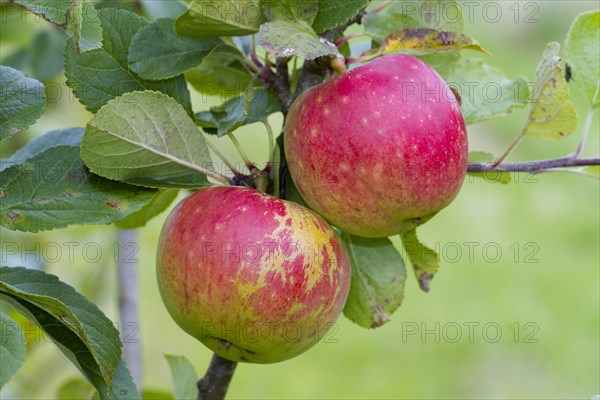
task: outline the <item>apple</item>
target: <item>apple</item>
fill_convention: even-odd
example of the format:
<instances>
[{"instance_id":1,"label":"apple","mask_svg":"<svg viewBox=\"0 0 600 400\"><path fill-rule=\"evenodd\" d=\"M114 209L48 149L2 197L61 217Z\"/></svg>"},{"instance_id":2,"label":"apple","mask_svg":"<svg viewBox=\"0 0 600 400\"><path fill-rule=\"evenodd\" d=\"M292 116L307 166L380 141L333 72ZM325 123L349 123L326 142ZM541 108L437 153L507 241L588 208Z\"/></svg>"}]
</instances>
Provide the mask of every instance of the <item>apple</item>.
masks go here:
<instances>
[{"instance_id":1,"label":"apple","mask_svg":"<svg viewBox=\"0 0 600 400\"><path fill-rule=\"evenodd\" d=\"M249 188L233 187L213 187L199 190L178 204L169 216L160 235L157 257L157 276L160 293L169 313L180 327L222 357L235 361L262 363L280 362L300 354L318 342L331 327L342 311L347 298L350 284L349 256L343 244L332 228L317 214L295 203L284 201Z\"/></svg>"},{"instance_id":2,"label":"apple","mask_svg":"<svg viewBox=\"0 0 600 400\"><path fill-rule=\"evenodd\" d=\"M425 222L450 203L460 190L466 171L468 150L466 128L459 104L450 88L434 70L422 61L412 56L396 54L384 56L310 89L301 95L291 107L284 128L284 147L292 178L306 203L331 223L349 233L365 237L385 237L406 232Z\"/></svg>"}]
</instances>

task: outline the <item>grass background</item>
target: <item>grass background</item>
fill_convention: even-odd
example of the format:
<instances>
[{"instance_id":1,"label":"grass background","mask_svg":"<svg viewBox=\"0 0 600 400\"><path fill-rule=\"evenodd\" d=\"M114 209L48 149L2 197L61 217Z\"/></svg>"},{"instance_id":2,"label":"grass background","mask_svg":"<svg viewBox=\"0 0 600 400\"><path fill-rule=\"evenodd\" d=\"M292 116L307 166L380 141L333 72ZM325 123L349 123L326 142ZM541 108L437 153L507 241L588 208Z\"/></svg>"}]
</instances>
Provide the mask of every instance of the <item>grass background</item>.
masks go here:
<instances>
[{"instance_id":1,"label":"grass background","mask_svg":"<svg viewBox=\"0 0 600 400\"><path fill-rule=\"evenodd\" d=\"M599 181L575 175L557 173L532 177L514 175L515 183L503 185L468 178L455 202L420 230L420 238L430 246L441 249L443 265L428 294L422 293L409 272L404 303L388 325L376 330L365 330L340 317L336 332L304 355L277 365L239 365L230 390L230 398L304 398L503 399L587 399L600 392L600 197ZM486 61L504 70L509 77L521 74L531 80L547 41L563 42L571 22L579 12L598 7L595 1L556 1L522 2L496 2L503 15L498 22L490 22L496 14L490 8L484 13L485 2L477 2L467 20L467 31L495 56ZM17 242L27 253L19 257L31 264L47 243L58 243L64 252L56 262L45 263L45 267L97 302L112 319L117 321L114 251L117 230L110 226L73 228L37 234L22 234L0 230L2 242ZM128 330L133 340L140 340L144 350L144 388L172 391L170 374L163 354L186 355L202 374L212 354L173 323L160 300L154 275L155 249L165 212L139 231L139 253L141 320L139 330ZM79 375L55 347L30 333L28 360L0 398L55 399L59 388ZM61 100L50 105L46 113L29 131L1 146L4 157L34 136L58 127L83 126L91 116L64 90ZM505 118L469 127L470 148L500 154L518 132L526 116L526 110L518 110ZM511 157L512 161L559 157L576 149L587 106L577 89L571 88L581 118L578 133L558 143L548 144L527 138ZM5 54L30 39L34 31L47 25L32 19L3 30L1 51ZM266 160L266 133L260 124L241 128L237 136L254 160ZM78 250L70 261L64 243L98 243L103 256L90 264ZM596 157L600 149L599 120L596 112L585 154ZM201 110L218 103L219 99L194 96L194 110ZM230 159L240 160L229 143L218 143ZM269 119L276 130L281 126L281 116ZM532 11L537 22L525 23L523 18ZM514 8L521 10L516 22Z\"/></svg>"}]
</instances>

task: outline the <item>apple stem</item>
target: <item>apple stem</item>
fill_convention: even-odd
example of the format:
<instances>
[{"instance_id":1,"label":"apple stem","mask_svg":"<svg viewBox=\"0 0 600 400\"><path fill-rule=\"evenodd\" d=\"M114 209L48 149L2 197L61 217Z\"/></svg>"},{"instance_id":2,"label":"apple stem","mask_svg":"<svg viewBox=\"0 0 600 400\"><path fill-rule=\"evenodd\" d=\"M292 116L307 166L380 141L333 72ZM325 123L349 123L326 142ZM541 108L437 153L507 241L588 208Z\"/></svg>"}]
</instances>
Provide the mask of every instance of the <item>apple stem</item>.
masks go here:
<instances>
[{"instance_id":1,"label":"apple stem","mask_svg":"<svg viewBox=\"0 0 600 400\"><path fill-rule=\"evenodd\" d=\"M207 371L203 378L197 382L198 394L197 400L221 400L225 399L228 388L234 373L237 366L237 362L231 361L214 354Z\"/></svg>"},{"instance_id":2,"label":"apple stem","mask_svg":"<svg viewBox=\"0 0 600 400\"><path fill-rule=\"evenodd\" d=\"M345 59L342 55L338 57L334 57L331 61L331 68L336 72L340 74L343 74L348 72L345 64Z\"/></svg>"},{"instance_id":3,"label":"apple stem","mask_svg":"<svg viewBox=\"0 0 600 400\"><path fill-rule=\"evenodd\" d=\"M236 148L242 159L246 165L249 170L251 170L255 167L253 163L252 163L240 144L233 134L232 135L231 133L227 135L230 139Z\"/></svg>"}]
</instances>

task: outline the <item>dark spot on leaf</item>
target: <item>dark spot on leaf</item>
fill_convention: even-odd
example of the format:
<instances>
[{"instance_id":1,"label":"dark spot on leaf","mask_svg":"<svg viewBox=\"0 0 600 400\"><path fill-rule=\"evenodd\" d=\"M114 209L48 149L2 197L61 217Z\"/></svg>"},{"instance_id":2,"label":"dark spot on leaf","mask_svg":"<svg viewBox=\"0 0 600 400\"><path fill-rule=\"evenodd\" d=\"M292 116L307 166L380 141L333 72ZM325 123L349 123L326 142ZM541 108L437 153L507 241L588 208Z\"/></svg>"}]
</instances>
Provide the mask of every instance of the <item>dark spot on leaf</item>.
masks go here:
<instances>
[{"instance_id":1,"label":"dark spot on leaf","mask_svg":"<svg viewBox=\"0 0 600 400\"><path fill-rule=\"evenodd\" d=\"M381 326L390 320L385 310L380 304L375 304L371 309L371 310L373 314L373 321L371 324L371 328L376 328Z\"/></svg>"},{"instance_id":2,"label":"dark spot on leaf","mask_svg":"<svg viewBox=\"0 0 600 400\"><path fill-rule=\"evenodd\" d=\"M121 389L120 392L121 395L124 396L128 394L128 390L125 389Z\"/></svg>"},{"instance_id":3,"label":"dark spot on leaf","mask_svg":"<svg viewBox=\"0 0 600 400\"><path fill-rule=\"evenodd\" d=\"M110 200L106 202L107 205L118 210L120 210L120 206L121 200Z\"/></svg>"},{"instance_id":4,"label":"dark spot on leaf","mask_svg":"<svg viewBox=\"0 0 600 400\"><path fill-rule=\"evenodd\" d=\"M248 361L248 360L245 356L241 356L240 359L243 361Z\"/></svg>"},{"instance_id":5,"label":"dark spot on leaf","mask_svg":"<svg viewBox=\"0 0 600 400\"><path fill-rule=\"evenodd\" d=\"M46 202L50 200L51 199L47 197L42 195L43 196L40 196L36 199L41 203L42 203Z\"/></svg>"},{"instance_id":6,"label":"dark spot on leaf","mask_svg":"<svg viewBox=\"0 0 600 400\"><path fill-rule=\"evenodd\" d=\"M15 220L19 219L21 215L20 214L15 212L11 210L8 210L7 215L10 218L11 222L15 222Z\"/></svg>"},{"instance_id":7,"label":"dark spot on leaf","mask_svg":"<svg viewBox=\"0 0 600 400\"><path fill-rule=\"evenodd\" d=\"M67 175L68 180L71 182L75 182L75 183L83 181L85 178L86 173L85 172L82 168L77 168L79 169L74 169L69 171Z\"/></svg>"},{"instance_id":8,"label":"dark spot on leaf","mask_svg":"<svg viewBox=\"0 0 600 400\"><path fill-rule=\"evenodd\" d=\"M397 276L394 276L391 278L391 282L394 283L397 281Z\"/></svg>"},{"instance_id":9,"label":"dark spot on leaf","mask_svg":"<svg viewBox=\"0 0 600 400\"><path fill-rule=\"evenodd\" d=\"M565 134L565 133L561 131L558 132L561 137L566 135Z\"/></svg>"},{"instance_id":10,"label":"dark spot on leaf","mask_svg":"<svg viewBox=\"0 0 600 400\"><path fill-rule=\"evenodd\" d=\"M555 89L556 87L557 82L556 78L552 77L551 80L552 85Z\"/></svg>"},{"instance_id":11,"label":"dark spot on leaf","mask_svg":"<svg viewBox=\"0 0 600 400\"><path fill-rule=\"evenodd\" d=\"M431 274L421 273L419 276L419 285L421 289L425 292L429 292L430 290L430 283L434 276L435 275Z\"/></svg>"},{"instance_id":12,"label":"dark spot on leaf","mask_svg":"<svg viewBox=\"0 0 600 400\"><path fill-rule=\"evenodd\" d=\"M247 353L251 354L255 354L257 353L253 351L248 349L244 349Z\"/></svg>"},{"instance_id":13,"label":"dark spot on leaf","mask_svg":"<svg viewBox=\"0 0 600 400\"><path fill-rule=\"evenodd\" d=\"M567 62L565 70L565 78L566 82L569 82L571 80L572 76L572 71L570 66Z\"/></svg>"}]
</instances>

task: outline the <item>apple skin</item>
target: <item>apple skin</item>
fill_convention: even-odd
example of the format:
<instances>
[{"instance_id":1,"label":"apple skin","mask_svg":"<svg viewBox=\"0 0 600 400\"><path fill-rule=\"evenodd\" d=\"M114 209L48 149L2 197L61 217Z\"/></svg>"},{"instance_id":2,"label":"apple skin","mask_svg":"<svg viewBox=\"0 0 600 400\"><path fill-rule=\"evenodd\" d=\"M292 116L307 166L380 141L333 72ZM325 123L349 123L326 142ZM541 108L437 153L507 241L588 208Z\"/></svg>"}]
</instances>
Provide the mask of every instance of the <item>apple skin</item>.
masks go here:
<instances>
[{"instance_id":1,"label":"apple skin","mask_svg":"<svg viewBox=\"0 0 600 400\"><path fill-rule=\"evenodd\" d=\"M385 237L406 232L425 222L450 203L458 194L466 173L468 149L466 129L459 103L441 77L429 66L417 58L406 55L386 55L308 90L295 101L290 110L285 123L284 147L291 175L300 193L308 205L331 223L349 233L365 237Z\"/></svg>"},{"instance_id":2,"label":"apple skin","mask_svg":"<svg viewBox=\"0 0 600 400\"><path fill-rule=\"evenodd\" d=\"M159 240L157 258L157 276L160 293L169 313L180 327L222 357L235 361L259 363L271 363L286 360L302 353L319 341L341 313L347 299L350 283L350 267L348 253L333 229L317 214L295 203L284 201L252 189L237 187L213 187L200 190L185 199L172 211L163 227Z\"/></svg>"}]
</instances>

